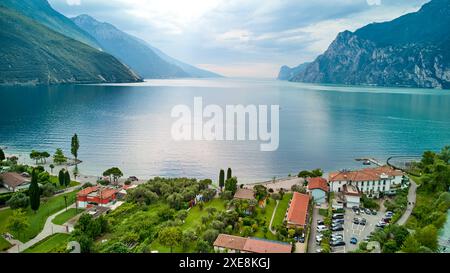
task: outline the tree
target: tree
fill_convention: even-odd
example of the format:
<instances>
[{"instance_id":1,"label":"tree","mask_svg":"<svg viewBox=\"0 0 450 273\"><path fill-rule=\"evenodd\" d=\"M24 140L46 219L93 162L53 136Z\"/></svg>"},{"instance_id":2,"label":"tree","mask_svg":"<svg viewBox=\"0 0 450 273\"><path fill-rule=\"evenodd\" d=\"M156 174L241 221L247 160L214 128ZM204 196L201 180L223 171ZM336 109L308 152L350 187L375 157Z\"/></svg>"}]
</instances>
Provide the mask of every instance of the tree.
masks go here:
<instances>
[{"instance_id":1,"label":"tree","mask_svg":"<svg viewBox=\"0 0 450 273\"><path fill-rule=\"evenodd\" d=\"M394 240L390 239L384 244L383 249L383 253L395 253L398 249L396 242Z\"/></svg>"},{"instance_id":2,"label":"tree","mask_svg":"<svg viewBox=\"0 0 450 273\"><path fill-rule=\"evenodd\" d=\"M53 196L56 190L56 188L54 184L52 183L47 183L42 186L42 195L46 197L50 197Z\"/></svg>"},{"instance_id":3,"label":"tree","mask_svg":"<svg viewBox=\"0 0 450 273\"><path fill-rule=\"evenodd\" d=\"M227 171L227 179L226 177L227 180L232 178L232 172L231 168L228 168Z\"/></svg>"},{"instance_id":4,"label":"tree","mask_svg":"<svg viewBox=\"0 0 450 273\"><path fill-rule=\"evenodd\" d=\"M22 209L17 209L19 210L14 210L13 213L8 219L7 229L17 234L20 239L20 237L21 233L29 227L29 223L26 214Z\"/></svg>"},{"instance_id":5,"label":"tree","mask_svg":"<svg viewBox=\"0 0 450 273\"><path fill-rule=\"evenodd\" d=\"M0 162L1 162L6 159L5 154L3 150L3 149L0 148Z\"/></svg>"},{"instance_id":6,"label":"tree","mask_svg":"<svg viewBox=\"0 0 450 273\"><path fill-rule=\"evenodd\" d=\"M259 201L264 200L268 194L267 188L265 186L261 185L257 185L253 188L254 190L256 199Z\"/></svg>"},{"instance_id":7,"label":"tree","mask_svg":"<svg viewBox=\"0 0 450 273\"><path fill-rule=\"evenodd\" d=\"M65 186L65 171L66 170L62 169L59 171L58 178L58 179L60 186Z\"/></svg>"},{"instance_id":8,"label":"tree","mask_svg":"<svg viewBox=\"0 0 450 273\"><path fill-rule=\"evenodd\" d=\"M211 247L208 242L207 242L203 240L198 240L197 243L196 247L196 251L199 253L206 253L210 252L211 248Z\"/></svg>"},{"instance_id":9,"label":"tree","mask_svg":"<svg viewBox=\"0 0 450 273\"><path fill-rule=\"evenodd\" d=\"M182 238L182 232L180 228L176 227L168 227L164 228L159 232L158 239L161 244L165 246L170 247L170 251L172 254L173 250L173 247L178 245Z\"/></svg>"},{"instance_id":10,"label":"tree","mask_svg":"<svg viewBox=\"0 0 450 273\"><path fill-rule=\"evenodd\" d=\"M24 209L28 207L29 203L29 197L25 194L22 192L17 192L12 195L12 197L7 201L7 205L12 209L18 209L22 208Z\"/></svg>"},{"instance_id":11,"label":"tree","mask_svg":"<svg viewBox=\"0 0 450 273\"><path fill-rule=\"evenodd\" d=\"M183 250L183 251L187 251L189 247L189 245L196 241L197 240L197 236L194 231L190 230L187 230L183 232L183 234L181 243Z\"/></svg>"},{"instance_id":12,"label":"tree","mask_svg":"<svg viewBox=\"0 0 450 273\"><path fill-rule=\"evenodd\" d=\"M225 173L224 175L224 170L222 169L220 170L219 179L219 186L221 190L223 189L225 181L224 179Z\"/></svg>"},{"instance_id":13,"label":"tree","mask_svg":"<svg viewBox=\"0 0 450 273\"><path fill-rule=\"evenodd\" d=\"M29 159L35 160L36 166L38 163L38 161L41 157L41 153L37 151L33 150L32 150L29 156L31 158Z\"/></svg>"},{"instance_id":14,"label":"tree","mask_svg":"<svg viewBox=\"0 0 450 273\"><path fill-rule=\"evenodd\" d=\"M448 164L450 160L450 146L445 146L441 151L440 155L439 156L440 159L444 161L444 163ZM1 160L1 150L0 152L0 162Z\"/></svg>"},{"instance_id":15,"label":"tree","mask_svg":"<svg viewBox=\"0 0 450 273\"><path fill-rule=\"evenodd\" d=\"M225 191L229 191L234 195L237 189L237 184L238 182L236 177L232 177L232 178L226 180L225 183Z\"/></svg>"},{"instance_id":16,"label":"tree","mask_svg":"<svg viewBox=\"0 0 450 273\"><path fill-rule=\"evenodd\" d=\"M434 152L430 151L425 151L423 154L421 162L424 166L431 165L434 163L436 154Z\"/></svg>"},{"instance_id":17,"label":"tree","mask_svg":"<svg viewBox=\"0 0 450 273\"><path fill-rule=\"evenodd\" d=\"M31 181L31 183L29 187L29 191L30 203L31 209L35 212L39 209L40 203L40 189L38 184L38 180L37 173L35 169L33 169Z\"/></svg>"},{"instance_id":18,"label":"tree","mask_svg":"<svg viewBox=\"0 0 450 273\"><path fill-rule=\"evenodd\" d=\"M66 170L64 174L64 183L65 187L68 187L70 185L71 181L71 179L69 171Z\"/></svg>"},{"instance_id":19,"label":"tree","mask_svg":"<svg viewBox=\"0 0 450 273\"><path fill-rule=\"evenodd\" d=\"M300 171L298 175L298 177L303 178L311 177L311 173L309 171L305 170L301 171Z\"/></svg>"},{"instance_id":20,"label":"tree","mask_svg":"<svg viewBox=\"0 0 450 273\"><path fill-rule=\"evenodd\" d=\"M203 239L209 243L212 244L216 239L219 234L219 232L217 230L213 229L209 229L205 231L203 235Z\"/></svg>"},{"instance_id":21,"label":"tree","mask_svg":"<svg viewBox=\"0 0 450 273\"><path fill-rule=\"evenodd\" d=\"M315 169L311 171L311 177L322 177L323 173L324 172L320 169Z\"/></svg>"},{"instance_id":22,"label":"tree","mask_svg":"<svg viewBox=\"0 0 450 273\"><path fill-rule=\"evenodd\" d=\"M117 167L113 167L103 172L103 176L108 176L110 177L110 181L112 180L113 182L117 184L118 183L118 179L123 176L123 175L122 171L118 168Z\"/></svg>"},{"instance_id":23,"label":"tree","mask_svg":"<svg viewBox=\"0 0 450 273\"><path fill-rule=\"evenodd\" d=\"M427 226L417 231L416 230L415 236L416 240L423 246L429 248L434 251L438 249L438 232L435 226L431 224Z\"/></svg>"},{"instance_id":24,"label":"tree","mask_svg":"<svg viewBox=\"0 0 450 273\"><path fill-rule=\"evenodd\" d=\"M62 150L63 149L58 148L55 153L53 157L53 161L58 165L60 165L68 161L67 160L67 159L64 154Z\"/></svg>"},{"instance_id":25,"label":"tree","mask_svg":"<svg viewBox=\"0 0 450 273\"><path fill-rule=\"evenodd\" d=\"M414 238L415 237L411 235L407 237L403 244L403 246L401 250L406 253L419 253L420 247L420 243Z\"/></svg>"},{"instance_id":26,"label":"tree","mask_svg":"<svg viewBox=\"0 0 450 273\"><path fill-rule=\"evenodd\" d=\"M179 193L174 193L170 195L166 198L166 199L170 206L175 209L179 210L181 207L183 203L183 196Z\"/></svg>"},{"instance_id":27,"label":"tree","mask_svg":"<svg viewBox=\"0 0 450 273\"><path fill-rule=\"evenodd\" d=\"M79 142L77 134L74 134L74 135L71 140L71 152L72 154L75 158L77 161L78 156Z\"/></svg>"},{"instance_id":28,"label":"tree","mask_svg":"<svg viewBox=\"0 0 450 273\"><path fill-rule=\"evenodd\" d=\"M43 160L43 163L46 163L46 161L49 157L50 158L51 155L47 152L46 151L41 153L40 154L41 160Z\"/></svg>"},{"instance_id":29,"label":"tree","mask_svg":"<svg viewBox=\"0 0 450 273\"><path fill-rule=\"evenodd\" d=\"M50 164L49 166L51 170L52 175L53 174L53 170L55 167L55 165L54 164Z\"/></svg>"}]
</instances>

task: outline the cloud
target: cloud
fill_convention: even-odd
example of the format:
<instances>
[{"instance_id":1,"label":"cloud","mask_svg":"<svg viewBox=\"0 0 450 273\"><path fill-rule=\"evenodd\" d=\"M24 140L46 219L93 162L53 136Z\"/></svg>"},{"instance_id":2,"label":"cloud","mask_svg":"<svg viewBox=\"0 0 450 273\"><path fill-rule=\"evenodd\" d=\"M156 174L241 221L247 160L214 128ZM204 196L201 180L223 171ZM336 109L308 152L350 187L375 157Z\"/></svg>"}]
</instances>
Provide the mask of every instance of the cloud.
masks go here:
<instances>
[{"instance_id":1,"label":"cloud","mask_svg":"<svg viewBox=\"0 0 450 273\"><path fill-rule=\"evenodd\" d=\"M225 75L238 74L232 72L233 68L244 75L253 75L254 66L262 67L254 72L265 75L275 67L283 65L297 65L302 62L310 61L325 50L338 33L345 30L353 31L369 23L390 20L408 12L416 11L426 0L282 0L278 1L266 0L163 0L50 0L49 2L58 10L68 16L73 16L86 13L102 21L112 23L122 30L145 40L172 56L192 64L208 66L215 71L226 71Z\"/></svg>"}]
</instances>

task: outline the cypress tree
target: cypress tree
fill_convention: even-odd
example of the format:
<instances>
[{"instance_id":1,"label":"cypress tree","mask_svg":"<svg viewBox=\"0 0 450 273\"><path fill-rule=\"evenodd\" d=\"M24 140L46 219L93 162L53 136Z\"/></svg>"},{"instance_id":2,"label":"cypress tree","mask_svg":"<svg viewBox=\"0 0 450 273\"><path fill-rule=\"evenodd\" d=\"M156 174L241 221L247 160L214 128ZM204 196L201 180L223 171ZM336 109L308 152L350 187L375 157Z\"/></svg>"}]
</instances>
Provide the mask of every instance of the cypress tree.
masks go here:
<instances>
[{"instance_id":1,"label":"cypress tree","mask_svg":"<svg viewBox=\"0 0 450 273\"><path fill-rule=\"evenodd\" d=\"M231 168L228 168L227 171L227 176L226 180L227 180L231 178L232 178L232 172Z\"/></svg>"},{"instance_id":2,"label":"cypress tree","mask_svg":"<svg viewBox=\"0 0 450 273\"><path fill-rule=\"evenodd\" d=\"M79 142L77 134L76 134L72 137L71 142L71 152L73 156L74 156L76 160L78 156L78 151L80 144L79 146Z\"/></svg>"},{"instance_id":3,"label":"cypress tree","mask_svg":"<svg viewBox=\"0 0 450 273\"><path fill-rule=\"evenodd\" d=\"M223 169L220 170L219 179L219 187L222 189L224 187L225 181L225 174Z\"/></svg>"},{"instance_id":4,"label":"cypress tree","mask_svg":"<svg viewBox=\"0 0 450 273\"><path fill-rule=\"evenodd\" d=\"M64 169L62 169L59 171L58 178L59 183L61 186L65 186L65 178Z\"/></svg>"},{"instance_id":5,"label":"cypress tree","mask_svg":"<svg viewBox=\"0 0 450 273\"><path fill-rule=\"evenodd\" d=\"M64 184L66 187L70 185L71 180L69 171L66 171L64 174Z\"/></svg>"},{"instance_id":6,"label":"cypress tree","mask_svg":"<svg viewBox=\"0 0 450 273\"><path fill-rule=\"evenodd\" d=\"M31 183L29 187L29 191L30 203L31 209L35 212L39 209L40 203L40 189L38 184L38 180L37 173L34 169L32 173Z\"/></svg>"},{"instance_id":7,"label":"cypress tree","mask_svg":"<svg viewBox=\"0 0 450 273\"><path fill-rule=\"evenodd\" d=\"M5 156L4 152L0 147L0 162L6 159Z\"/></svg>"}]
</instances>

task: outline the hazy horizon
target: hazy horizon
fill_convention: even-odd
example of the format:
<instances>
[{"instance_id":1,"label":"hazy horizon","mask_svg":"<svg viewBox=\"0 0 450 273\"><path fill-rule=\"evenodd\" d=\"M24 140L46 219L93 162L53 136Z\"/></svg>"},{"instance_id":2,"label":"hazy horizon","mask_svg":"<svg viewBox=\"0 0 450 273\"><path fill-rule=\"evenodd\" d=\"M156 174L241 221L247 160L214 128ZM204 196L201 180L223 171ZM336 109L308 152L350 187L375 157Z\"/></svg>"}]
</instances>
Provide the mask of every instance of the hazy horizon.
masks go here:
<instances>
[{"instance_id":1,"label":"hazy horizon","mask_svg":"<svg viewBox=\"0 0 450 273\"><path fill-rule=\"evenodd\" d=\"M197 66L229 77L274 79L282 65L296 66L301 63L313 60L326 49L339 32L346 30L353 31L369 23L387 21L417 10L428 0L352 0L320 1L288 0L275 2L270 0L258 1L195 0L191 1L175 0L158 1L152 0L49 0L50 4L58 11L69 17L73 17L82 14L87 14L100 21L111 23L123 31L139 37L173 57Z\"/></svg>"}]
</instances>

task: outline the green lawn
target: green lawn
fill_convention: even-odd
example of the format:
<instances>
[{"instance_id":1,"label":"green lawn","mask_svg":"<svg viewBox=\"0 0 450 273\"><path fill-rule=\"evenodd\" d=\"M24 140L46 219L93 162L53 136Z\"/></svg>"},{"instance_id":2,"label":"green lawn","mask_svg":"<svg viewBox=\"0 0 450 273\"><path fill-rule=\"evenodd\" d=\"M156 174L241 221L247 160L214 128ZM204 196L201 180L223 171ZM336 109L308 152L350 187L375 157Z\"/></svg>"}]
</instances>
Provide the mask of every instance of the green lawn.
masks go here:
<instances>
[{"instance_id":1,"label":"green lawn","mask_svg":"<svg viewBox=\"0 0 450 273\"><path fill-rule=\"evenodd\" d=\"M199 206L196 206L190 209L188 216L185 221L185 222L182 227L183 230L193 229L197 226L202 224L201 220L202 216L207 216L208 212L207 214L206 208L211 207L213 207L217 209L217 211L225 210L225 201L219 198L216 198L211 201L204 204L204 206L203 210L200 210Z\"/></svg>"},{"instance_id":2,"label":"green lawn","mask_svg":"<svg viewBox=\"0 0 450 273\"><path fill-rule=\"evenodd\" d=\"M84 210L82 209L71 208L61 213L55 217L52 221L54 224L58 225L62 225L72 218L79 214Z\"/></svg>"},{"instance_id":3,"label":"green lawn","mask_svg":"<svg viewBox=\"0 0 450 273\"><path fill-rule=\"evenodd\" d=\"M279 203L274 219L273 223L273 227L276 227L282 224L284 220L285 216L287 210L289 205L289 201L290 201L292 197L292 193L286 193L285 195L284 193L283 199L279 201Z\"/></svg>"},{"instance_id":4,"label":"green lawn","mask_svg":"<svg viewBox=\"0 0 450 273\"><path fill-rule=\"evenodd\" d=\"M50 236L41 241L34 245L24 251L24 253L55 253L62 252L66 247L69 240L70 236L69 234L58 233Z\"/></svg>"},{"instance_id":5,"label":"green lawn","mask_svg":"<svg viewBox=\"0 0 450 273\"><path fill-rule=\"evenodd\" d=\"M50 182L54 184L57 188L58 189L62 189L67 188L62 186L59 183L58 177L56 176L52 176L51 174L50 178ZM68 187L72 187L80 185L80 183L75 181L71 181L71 182Z\"/></svg>"},{"instance_id":6,"label":"green lawn","mask_svg":"<svg viewBox=\"0 0 450 273\"><path fill-rule=\"evenodd\" d=\"M10 248L11 246L11 245L7 240L0 236L0 252L3 251L4 251Z\"/></svg>"},{"instance_id":7,"label":"green lawn","mask_svg":"<svg viewBox=\"0 0 450 273\"><path fill-rule=\"evenodd\" d=\"M65 207L65 203L64 196L67 196L67 206L75 202L76 192L71 192L63 195L56 196L49 199L45 201L41 199L41 204L39 210L35 213L29 207L26 211L28 217L29 227L28 229L21 233L19 238L16 234L10 232L10 233L21 241L25 242L35 237L42 229L44 225L47 218L51 215L61 210ZM9 216L13 213L11 209L0 210L0 234L7 232L9 232L6 228L8 221Z\"/></svg>"},{"instance_id":8,"label":"green lawn","mask_svg":"<svg viewBox=\"0 0 450 273\"><path fill-rule=\"evenodd\" d=\"M319 215L324 216L322 217L327 217L328 215L328 210L326 209L319 209Z\"/></svg>"},{"instance_id":9,"label":"green lawn","mask_svg":"<svg viewBox=\"0 0 450 273\"><path fill-rule=\"evenodd\" d=\"M270 199L269 204L267 204L264 210L258 208L257 213L258 213L256 218L265 220L265 225L268 229L269 230L266 234L266 236L265 237L262 228L259 228L257 232L251 236L255 237L271 239L272 240L276 240L276 236L271 233L269 229L270 222L274 209L276 205L276 201L272 199ZM265 211L265 213L262 212Z\"/></svg>"}]
</instances>

